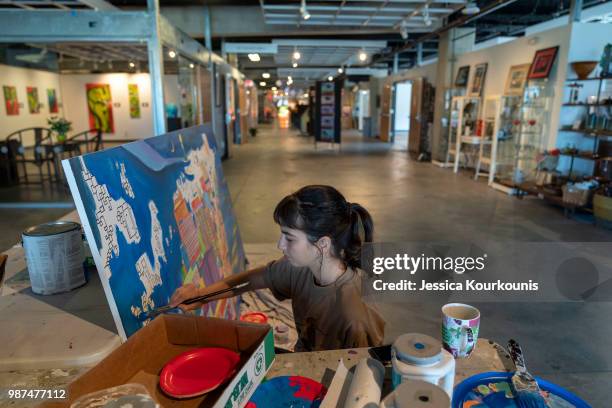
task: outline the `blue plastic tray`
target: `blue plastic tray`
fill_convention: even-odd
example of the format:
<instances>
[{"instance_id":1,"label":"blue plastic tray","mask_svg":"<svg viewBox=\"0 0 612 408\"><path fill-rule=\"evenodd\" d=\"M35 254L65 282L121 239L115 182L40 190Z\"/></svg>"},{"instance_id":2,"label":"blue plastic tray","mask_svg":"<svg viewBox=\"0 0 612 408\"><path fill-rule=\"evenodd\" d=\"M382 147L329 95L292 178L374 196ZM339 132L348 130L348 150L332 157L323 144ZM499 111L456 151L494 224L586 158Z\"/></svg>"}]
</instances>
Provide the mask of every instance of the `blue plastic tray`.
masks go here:
<instances>
[{"instance_id":1,"label":"blue plastic tray","mask_svg":"<svg viewBox=\"0 0 612 408\"><path fill-rule=\"evenodd\" d=\"M453 393L452 404L452 408L462 408L462 405L468 393L478 386L484 384L497 381L511 381L512 372L485 372L468 378L455 386ZM559 397L578 408L592 408L589 404L570 392L559 386L548 382L540 378L536 377L537 382L542 390L547 391Z\"/></svg>"}]
</instances>

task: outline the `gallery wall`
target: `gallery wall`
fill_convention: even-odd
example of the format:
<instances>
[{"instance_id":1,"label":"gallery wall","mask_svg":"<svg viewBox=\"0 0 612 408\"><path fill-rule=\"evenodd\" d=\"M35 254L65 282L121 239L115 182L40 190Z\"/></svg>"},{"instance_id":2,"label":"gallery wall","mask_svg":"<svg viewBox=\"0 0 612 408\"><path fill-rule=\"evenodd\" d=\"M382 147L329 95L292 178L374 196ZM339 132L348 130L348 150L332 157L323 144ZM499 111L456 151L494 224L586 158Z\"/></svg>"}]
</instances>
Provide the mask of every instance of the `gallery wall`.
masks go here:
<instances>
[{"instance_id":1,"label":"gallery wall","mask_svg":"<svg viewBox=\"0 0 612 408\"><path fill-rule=\"evenodd\" d=\"M2 95L2 106L0 109L0 139L3 139L11 133L17 130L30 127L47 127L47 119L52 116L62 116L62 96L59 75L55 73L39 70L8 66L0 64L0 86L3 87L2 91L4 94L4 87L14 87L17 94L18 106L19 113L15 115L7 115L7 109L4 95ZM26 91L26 87L33 87L37 88L39 103L39 113L30 113ZM58 113L49 113L49 102L47 96L47 89L54 89L55 91L58 103Z\"/></svg>"},{"instance_id":2,"label":"gallery wall","mask_svg":"<svg viewBox=\"0 0 612 408\"><path fill-rule=\"evenodd\" d=\"M40 70L0 65L0 85L15 88L19 107L19 114L7 115L6 100L2 94L2 106L0 110L0 139L17 130L30 127L48 127L47 119L53 116L63 116L72 122L73 130L70 134L86 130L90 128L86 89L86 84L108 84L110 88L114 132L104 134L105 140L131 140L153 136L149 73L134 74L120 73L78 75L74 74L64 75ZM173 103L180 108L180 94L177 75L164 75L164 94L166 103ZM137 85L139 99L140 117L131 118L128 89L128 83ZM31 113L29 109L26 88L32 87L37 89L39 101L39 113ZM50 113L47 89L54 89L58 105L58 113ZM24 144L29 145L33 144L32 134L25 134Z\"/></svg>"},{"instance_id":3,"label":"gallery wall","mask_svg":"<svg viewBox=\"0 0 612 408\"><path fill-rule=\"evenodd\" d=\"M475 51L465 53L458 56L453 71L453 84L459 67L470 65L470 71L468 85L472 84L476 65L483 63L488 63L487 70L482 96L499 96L504 94L507 77L511 66L531 63L537 50L559 46L555 64L547 81L549 94L557 95L560 91L556 86L558 77L565 78L567 54L571 29L568 25L529 36L518 38L512 41ZM550 114L550 124L558 123L559 109L554 107L554 99ZM555 145L555 134L548 129L548 145Z\"/></svg>"},{"instance_id":4,"label":"gallery wall","mask_svg":"<svg viewBox=\"0 0 612 408\"><path fill-rule=\"evenodd\" d=\"M68 75L61 75L62 88L65 99L65 109L66 117L73 122L74 131L85 130L90 127L86 95L86 84L108 84L111 90L114 127L114 133L108 133L103 136L107 140L133 140L154 136L150 93L151 89L150 82L150 77L148 73L131 74L125 73L110 73L106 74ZM171 103L179 106L180 94L177 75L164 75L164 96L166 104ZM140 105L140 118L134 118L130 117L130 110L128 88L128 84L134 84L138 86Z\"/></svg>"},{"instance_id":5,"label":"gallery wall","mask_svg":"<svg viewBox=\"0 0 612 408\"><path fill-rule=\"evenodd\" d=\"M92 128L89 121L89 117L86 88L86 84L108 84L110 88L112 111L112 116L114 124L114 133L104 133L103 138L107 140L115 140L136 139L153 136L153 125L150 92L150 82L148 74L109 73L107 74L61 75L61 82L65 103L65 117L73 123L73 131L78 132ZM137 84L140 102L140 117L130 118L130 108L128 92L128 84Z\"/></svg>"}]
</instances>

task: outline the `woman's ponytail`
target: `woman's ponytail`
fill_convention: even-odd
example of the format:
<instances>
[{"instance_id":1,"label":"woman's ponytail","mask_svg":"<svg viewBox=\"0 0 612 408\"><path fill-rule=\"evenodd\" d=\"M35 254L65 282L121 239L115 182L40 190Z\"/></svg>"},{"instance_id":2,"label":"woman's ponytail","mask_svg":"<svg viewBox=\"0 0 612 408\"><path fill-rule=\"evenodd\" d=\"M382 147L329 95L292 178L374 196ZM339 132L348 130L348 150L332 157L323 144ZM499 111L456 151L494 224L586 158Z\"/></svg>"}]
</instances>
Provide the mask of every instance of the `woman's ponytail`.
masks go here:
<instances>
[{"instance_id":1,"label":"woman's ponytail","mask_svg":"<svg viewBox=\"0 0 612 408\"><path fill-rule=\"evenodd\" d=\"M368 211L358 203L350 203L350 227L351 233L349 239L344 248L344 260L350 267L361 268L361 254L362 242L372 242L373 236L373 221ZM363 239L362 241L361 226L363 229Z\"/></svg>"}]
</instances>

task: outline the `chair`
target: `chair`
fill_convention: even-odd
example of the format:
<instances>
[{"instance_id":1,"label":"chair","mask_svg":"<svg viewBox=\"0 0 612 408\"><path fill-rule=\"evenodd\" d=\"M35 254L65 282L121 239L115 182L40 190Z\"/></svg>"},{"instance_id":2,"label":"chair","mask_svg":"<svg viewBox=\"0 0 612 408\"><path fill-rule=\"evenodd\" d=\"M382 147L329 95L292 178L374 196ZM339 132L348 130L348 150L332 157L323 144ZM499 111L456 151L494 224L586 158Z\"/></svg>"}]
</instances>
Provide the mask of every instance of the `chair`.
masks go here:
<instances>
[{"instance_id":1,"label":"chair","mask_svg":"<svg viewBox=\"0 0 612 408\"><path fill-rule=\"evenodd\" d=\"M65 151L68 152L71 157L85 153L89 153L101 150L103 148L102 135L102 131L99 129L91 129L76 134L67 139L65 143Z\"/></svg>"},{"instance_id":2,"label":"chair","mask_svg":"<svg viewBox=\"0 0 612 408\"><path fill-rule=\"evenodd\" d=\"M18 130L8 135L4 141L6 149L6 156L10 162L21 166L23 170L23 175L18 175L18 181L25 180L25 184L31 184L28 177L27 164L33 164L38 168L39 176L39 183L52 179L51 170L51 163L53 160L53 146L52 130L47 128L37 127L33 127ZM25 135L33 132L34 146L25 147L23 141ZM43 177L43 167L45 164L47 168L47 177Z\"/></svg>"}]
</instances>

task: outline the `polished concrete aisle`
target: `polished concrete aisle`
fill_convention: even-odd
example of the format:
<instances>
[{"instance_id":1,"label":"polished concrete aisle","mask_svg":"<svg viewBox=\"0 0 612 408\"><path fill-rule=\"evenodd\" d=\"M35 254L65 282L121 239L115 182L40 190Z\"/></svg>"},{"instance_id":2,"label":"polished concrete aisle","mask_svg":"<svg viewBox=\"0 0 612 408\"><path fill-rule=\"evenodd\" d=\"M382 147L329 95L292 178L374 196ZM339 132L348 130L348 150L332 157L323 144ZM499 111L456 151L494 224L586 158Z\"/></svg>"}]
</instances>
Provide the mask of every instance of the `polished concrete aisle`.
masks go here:
<instances>
[{"instance_id":1,"label":"polished concrete aisle","mask_svg":"<svg viewBox=\"0 0 612 408\"><path fill-rule=\"evenodd\" d=\"M268 127L260 127L260 133L245 145L233 147L231 159L225 162L224 167L243 240L249 243L269 243L278 240L279 230L272 220L273 208L282 197L307 184L329 184L339 189L349 201L358 202L370 211L374 220L376 241L392 242L441 240L482 244L488 242L554 241L611 242L612 232L593 227L585 218L566 219L561 210L534 199L519 200L488 188L484 181L474 182L470 174L454 174L449 170L411 160L406 153L386 144L351 133L343 136L343 143L340 150L321 143L315 151L312 138L298 136L296 132ZM612 356L609 350L612 327L609 323L612 310L612 303L507 303L492 302L475 304L482 312L481 335L505 345L509 338L515 338L523 345L528 366L534 373L571 389L582 396L595 407L609 407L608 389L612 384ZM423 332L439 338L440 304L432 302L424 304L399 304L387 303L378 305L387 321L386 340L391 341L402 332Z\"/></svg>"}]
</instances>

